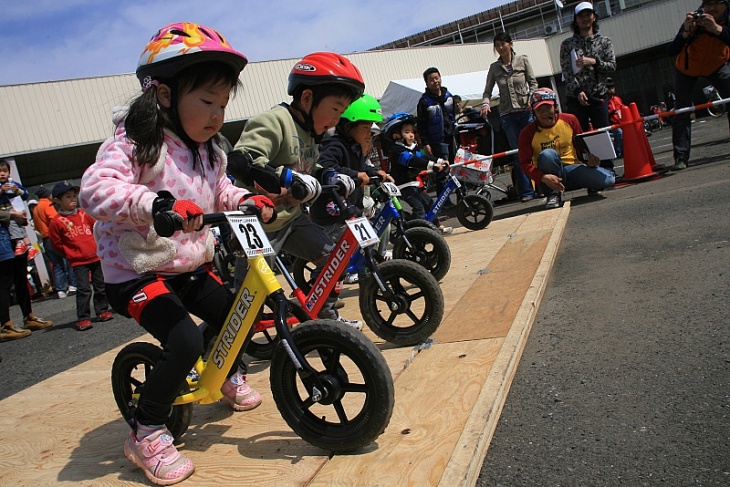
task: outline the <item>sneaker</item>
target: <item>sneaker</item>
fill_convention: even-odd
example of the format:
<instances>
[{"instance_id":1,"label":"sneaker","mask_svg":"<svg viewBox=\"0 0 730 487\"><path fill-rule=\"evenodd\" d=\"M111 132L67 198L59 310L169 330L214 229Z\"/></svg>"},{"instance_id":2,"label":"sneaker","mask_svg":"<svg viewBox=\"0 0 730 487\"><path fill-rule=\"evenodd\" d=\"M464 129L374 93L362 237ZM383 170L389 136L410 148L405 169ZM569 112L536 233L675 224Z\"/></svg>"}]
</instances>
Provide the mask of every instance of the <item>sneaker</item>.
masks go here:
<instances>
[{"instance_id":1,"label":"sneaker","mask_svg":"<svg viewBox=\"0 0 730 487\"><path fill-rule=\"evenodd\" d=\"M547 197L547 200L545 206L546 209L553 209L558 208L562 206L562 198L560 194L556 193L557 194L552 194Z\"/></svg>"},{"instance_id":2,"label":"sneaker","mask_svg":"<svg viewBox=\"0 0 730 487\"><path fill-rule=\"evenodd\" d=\"M245 411L253 409L257 407L261 404L262 400L259 392L249 386L246 381L246 377L239 373L235 373L226 381L221 389L225 399L232 407L236 411Z\"/></svg>"},{"instance_id":3,"label":"sneaker","mask_svg":"<svg viewBox=\"0 0 730 487\"><path fill-rule=\"evenodd\" d=\"M358 330L362 330L363 326L362 322L358 320L350 320L346 319L341 316L336 317L336 321L343 323L348 326L352 327Z\"/></svg>"},{"instance_id":4,"label":"sneaker","mask_svg":"<svg viewBox=\"0 0 730 487\"><path fill-rule=\"evenodd\" d=\"M23 338L28 336L31 334L31 330L25 329L20 328L11 321L9 321L1 326L0 327L0 342L14 340Z\"/></svg>"},{"instance_id":5,"label":"sneaker","mask_svg":"<svg viewBox=\"0 0 730 487\"><path fill-rule=\"evenodd\" d=\"M345 285L346 284L353 284L358 282L359 278L358 274L347 274L344 280Z\"/></svg>"},{"instance_id":6,"label":"sneaker","mask_svg":"<svg viewBox=\"0 0 730 487\"><path fill-rule=\"evenodd\" d=\"M33 312L23 319L24 327L29 330L39 330L47 328L53 325L53 322L49 320L45 320L37 316Z\"/></svg>"},{"instance_id":7,"label":"sneaker","mask_svg":"<svg viewBox=\"0 0 730 487\"><path fill-rule=\"evenodd\" d=\"M64 291L58 291L57 295L58 297L58 299L65 299L68 295L68 293Z\"/></svg>"},{"instance_id":8,"label":"sneaker","mask_svg":"<svg viewBox=\"0 0 730 487\"><path fill-rule=\"evenodd\" d=\"M92 322L88 319L83 319L78 321L77 320L76 326L77 330L81 331L85 331L94 327L93 326Z\"/></svg>"},{"instance_id":9,"label":"sneaker","mask_svg":"<svg viewBox=\"0 0 730 487\"><path fill-rule=\"evenodd\" d=\"M603 193L603 191L602 190L594 189L589 189L588 188L587 193L589 196L593 196L602 195Z\"/></svg>"},{"instance_id":10,"label":"sneaker","mask_svg":"<svg viewBox=\"0 0 730 487\"><path fill-rule=\"evenodd\" d=\"M68 295L73 294L77 292L77 288L74 286L69 286L68 291Z\"/></svg>"},{"instance_id":11,"label":"sneaker","mask_svg":"<svg viewBox=\"0 0 730 487\"><path fill-rule=\"evenodd\" d=\"M686 157L682 156L679 156L675 158L675 164L668 169L671 171L677 171L681 170L686 169L688 165L688 161Z\"/></svg>"},{"instance_id":12,"label":"sneaker","mask_svg":"<svg viewBox=\"0 0 730 487\"><path fill-rule=\"evenodd\" d=\"M21 240L19 241L18 241L15 248L14 253L15 256L19 256L22 255L28 251L28 246Z\"/></svg>"},{"instance_id":13,"label":"sneaker","mask_svg":"<svg viewBox=\"0 0 730 487\"><path fill-rule=\"evenodd\" d=\"M453 227L449 226L445 226L441 225L440 227L439 225L439 229L442 234L445 235L451 234L453 231Z\"/></svg>"},{"instance_id":14,"label":"sneaker","mask_svg":"<svg viewBox=\"0 0 730 487\"><path fill-rule=\"evenodd\" d=\"M99 323L100 322L105 322L113 319L113 312L108 310L106 310L101 312L98 318Z\"/></svg>"},{"instance_id":15,"label":"sneaker","mask_svg":"<svg viewBox=\"0 0 730 487\"><path fill-rule=\"evenodd\" d=\"M40 252L34 247L32 245L29 249L28 253L28 257L27 257L29 261L33 260Z\"/></svg>"},{"instance_id":16,"label":"sneaker","mask_svg":"<svg viewBox=\"0 0 730 487\"><path fill-rule=\"evenodd\" d=\"M173 444L173 438L166 427L162 427L143 439L138 441L133 429L124 444L124 453L129 460L143 470L147 478L153 483L159 485L170 485L187 479L194 471L194 466L191 460L177 450Z\"/></svg>"}]
</instances>

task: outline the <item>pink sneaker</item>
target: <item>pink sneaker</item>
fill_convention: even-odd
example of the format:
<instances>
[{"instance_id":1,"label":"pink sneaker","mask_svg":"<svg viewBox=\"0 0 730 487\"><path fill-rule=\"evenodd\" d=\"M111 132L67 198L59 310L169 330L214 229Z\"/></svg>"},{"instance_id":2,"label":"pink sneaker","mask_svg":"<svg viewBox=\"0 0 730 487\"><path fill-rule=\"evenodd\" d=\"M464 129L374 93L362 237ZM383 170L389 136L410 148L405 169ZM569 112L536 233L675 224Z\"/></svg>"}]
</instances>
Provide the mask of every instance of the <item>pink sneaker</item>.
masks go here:
<instances>
[{"instance_id":1,"label":"pink sneaker","mask_svg":"<svg viewBox=\"0 0 730 487\"><path fill-rule=\"evenodd\" d=\"M235 411L245 411L253 409L260 405L262 401L260 394L246 383L246 377L239 373L234 373L224 384L220 391L224 394L224 399L230 404Z\"/></svg>"},{"instance_id":2,"label":"pink sneaker","mask_svg":"<svg viewBox=\"0 0 730 487\"><path fill-rule=\"evenodd\" d=\"M194 471L194 465L190 459L178 452L173 443L173 438L165 426L139 441L137 439L133 429L124 444L124 455L133 463L143 470L148 479L156 485L171 485L187 479Z\"/></svg>"}]
</instances>

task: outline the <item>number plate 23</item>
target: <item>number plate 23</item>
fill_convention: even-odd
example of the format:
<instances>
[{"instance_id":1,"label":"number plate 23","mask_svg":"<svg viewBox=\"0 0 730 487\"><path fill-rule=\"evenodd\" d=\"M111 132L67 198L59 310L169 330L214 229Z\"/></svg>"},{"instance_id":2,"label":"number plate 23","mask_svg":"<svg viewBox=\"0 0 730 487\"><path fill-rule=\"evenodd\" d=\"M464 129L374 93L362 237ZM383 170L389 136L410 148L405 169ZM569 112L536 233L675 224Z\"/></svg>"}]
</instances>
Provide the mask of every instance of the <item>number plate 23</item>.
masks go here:
<instances>
[{"instance_id":1,"label":"number plate 23","mask_svg":"<svg viewBox=\"0 0 730 487\"><path fill-rule=\"evenodd\" d=\"M254 257L258 255L268 256L276 254L267 237L260 222L256 216L245 215L241 213L232 212L225 214L234 233L248 257Z\"/></svg>"}]
</instances>

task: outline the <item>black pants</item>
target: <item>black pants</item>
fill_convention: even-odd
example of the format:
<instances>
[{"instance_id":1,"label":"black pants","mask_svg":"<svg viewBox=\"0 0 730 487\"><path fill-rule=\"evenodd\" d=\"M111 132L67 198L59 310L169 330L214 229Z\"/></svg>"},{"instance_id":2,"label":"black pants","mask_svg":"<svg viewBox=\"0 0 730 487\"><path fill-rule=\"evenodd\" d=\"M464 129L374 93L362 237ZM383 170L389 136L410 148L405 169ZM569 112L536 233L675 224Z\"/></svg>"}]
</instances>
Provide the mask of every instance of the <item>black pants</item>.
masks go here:
<instances>
[{"instance_id":1,"label":"black pants","mask_svg":"<svg viewBox=\"0 0 730 487\"><path fill-rule=\"evenodd\" d=\"M139 315L139 323L161 343L164 352L148 376L139 400L136 419L142 425L160 425L165 423L171 410L172 404L187 376L198 358L203 354L206 343L198 326L191 317L191 313L203 320L217 332L221 329L234 300L233 294L210 273L186 274L162 281L155 276L149 276L119 284L107 284L107 294L114 310L129 317L133 298L139 303L139 292L150 289L151 284L162 282L169 292L152 297L145 305ZM242 362L242 352L237 362Z\"/></svg>"}]
</instances>

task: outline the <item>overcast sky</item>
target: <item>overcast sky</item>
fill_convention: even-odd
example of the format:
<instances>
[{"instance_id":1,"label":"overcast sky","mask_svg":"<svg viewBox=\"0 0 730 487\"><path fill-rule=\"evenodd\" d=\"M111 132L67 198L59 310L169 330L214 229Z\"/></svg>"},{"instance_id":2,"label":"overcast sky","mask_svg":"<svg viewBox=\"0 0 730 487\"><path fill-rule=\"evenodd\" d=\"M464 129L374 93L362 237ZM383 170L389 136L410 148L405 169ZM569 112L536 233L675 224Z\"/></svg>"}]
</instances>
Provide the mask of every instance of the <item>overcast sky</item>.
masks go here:
<instances>
[{"instance_id":1,"label":"overcast sky","mask_svg":"<svg viewBox=\"0 0 730 487\"><path fill-rule=\"evenodd\" d=\"M0 17L0 85L50 81L128 73L134 72L140 54L145 44L159 28L171 22L190 21L216 28L252 62L301 57L317 50L328 50L345 54L361 51L507 3L507 0L364 0L360 1L344 0L175 0L22 0L16 2L5 0Z\"/></svg>"}]
</instances>

